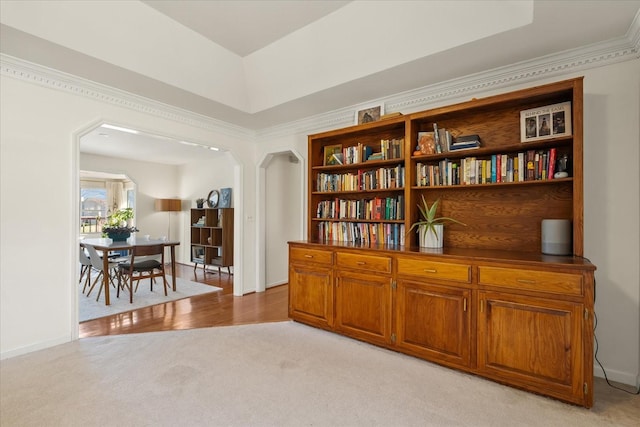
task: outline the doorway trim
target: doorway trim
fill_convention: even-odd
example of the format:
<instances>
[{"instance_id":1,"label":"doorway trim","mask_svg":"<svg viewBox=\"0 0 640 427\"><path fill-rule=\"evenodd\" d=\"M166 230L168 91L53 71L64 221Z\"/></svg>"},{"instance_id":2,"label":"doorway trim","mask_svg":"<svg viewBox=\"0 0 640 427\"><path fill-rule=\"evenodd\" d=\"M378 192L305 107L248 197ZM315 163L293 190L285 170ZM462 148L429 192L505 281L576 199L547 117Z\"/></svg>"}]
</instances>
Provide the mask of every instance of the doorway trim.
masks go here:
<instances>
[{"instance_id":1,"label":"doorway trim","mask_svg":"<svg viewBox=\"0 0 640 427\"><path fill-rule=\"evenodd\" d=\"M80 217L78 208L80 200L80 142L81 138L95 129L105 123L113 124L178 141L177 136L164 134L158 131L150 131L143 127L106 118L100 118L92 121L71 133L72 142L70 185L73 192L71 199L74 207L72 218L73 228L72 241L79 242L80 238L79 227L75 226L79 223ZM70 303L71 341L79 340L79 314L77 284L79 280L79 271L77 264L79 257L79 244L73 244L71 250L70 277L74 278L71 284ZM239 230L234 233L234 269L233 292L235 296L243 296L243 262L241 254L243 253L243 238L242 227L235 227ZM231 148L224 148L234 161L234 188L239 196L235 200L234 221L239 225L243 215L243 200L244 194L242 164ZM194 140L190 136L188 140Z\"/></svg>"}]
</instances>

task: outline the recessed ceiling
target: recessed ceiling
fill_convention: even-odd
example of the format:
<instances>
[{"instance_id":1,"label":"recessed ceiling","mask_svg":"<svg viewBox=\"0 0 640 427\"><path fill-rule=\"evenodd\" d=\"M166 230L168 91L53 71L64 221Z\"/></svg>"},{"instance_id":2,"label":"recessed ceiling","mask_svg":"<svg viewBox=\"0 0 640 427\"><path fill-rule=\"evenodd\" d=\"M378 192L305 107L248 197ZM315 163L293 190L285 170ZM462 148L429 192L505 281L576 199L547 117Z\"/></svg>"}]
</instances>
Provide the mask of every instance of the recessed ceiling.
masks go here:
<instances>
[{"instance_id":1,"label":"recessed ceiling","mask_svg":"<svg viewBox=\"0 0 640 427\"><path fill-rule=\"evenodd\" d=\"M289 0L279 1L250 0L236 1L195 1L173 0L143 0L143 2L174 20L195 31L221 46L242 57L261 49L297 30L312 23L346 5L349 1L314 0L296 1Z\"/></svg>"},{"instance_id":2,"label":"recessed ceiling","mask_svg":"<svg viewBox=\"0 0 640 427\"><path fill-rule=\"evenodd\" d=\"M75 2L51 0L44 2L1 0L0 5L0 52L247 129L257 131L335 110L354 107L407 91L574 49L628 37L640 7L640 0L626 1L517 0L513 1L194 1L135 0L112 2ZM165 162L176 158L175 153L157 161ZM91 133L81 145L91 146ZM95 144L95 153L108 145ZM154 148L159 142L144 142ZM126 145L131 156L136 151Z\"/></svg>"},{"instance_id":3,"label":"recessed ceiling","mask_svg":"<svg viewBox=\"0 0 640 427\"><path fill-rule=\"evenodd\" d=\"M368 102L410 90L536 58L626 36L640 7L640 1L546 1L542 0L482 1L163 1L74 2L50 0L46 2L0 1L2 29L0 48L1 52L252 130L259 130L319 114Z\"/></svg>"}]
</instances>

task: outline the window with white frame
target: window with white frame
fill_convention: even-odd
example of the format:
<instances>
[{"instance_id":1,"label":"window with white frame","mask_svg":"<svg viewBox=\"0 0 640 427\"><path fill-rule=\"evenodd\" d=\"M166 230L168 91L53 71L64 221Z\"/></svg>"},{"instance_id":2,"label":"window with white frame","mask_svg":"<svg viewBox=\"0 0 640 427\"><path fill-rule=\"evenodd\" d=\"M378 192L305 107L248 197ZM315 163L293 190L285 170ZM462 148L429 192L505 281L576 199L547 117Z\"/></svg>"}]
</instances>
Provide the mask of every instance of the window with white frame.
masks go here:
<instances>
[{"instance_id":1,"label":"window with white frame","mask_svg":"<svg viewBox=\"0 0 640 427\"><path fill-rule=\"evenodd\" d=\"M117 179L85 178L80 181L80 234L82 235L102 233L102 226L105 219L114 211L125 208L130 207L135 209L135 185L132 181L124 179Z\"/></svg>"}]
</instances>

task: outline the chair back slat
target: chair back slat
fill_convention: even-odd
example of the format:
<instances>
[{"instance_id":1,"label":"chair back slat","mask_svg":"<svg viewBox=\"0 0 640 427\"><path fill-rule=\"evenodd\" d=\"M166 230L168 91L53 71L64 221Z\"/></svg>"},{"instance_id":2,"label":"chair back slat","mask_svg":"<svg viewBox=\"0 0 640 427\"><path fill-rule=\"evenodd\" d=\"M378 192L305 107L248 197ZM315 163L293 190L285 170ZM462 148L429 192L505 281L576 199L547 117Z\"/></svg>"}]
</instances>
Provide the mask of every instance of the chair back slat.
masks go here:
<instances>
[{"instance_id":1,"label":"chair back slat","mask_svg":"<svg viewBox=\"0 0 640 427\"><path fill-rule=\"evenodd\" d=\"M144 279L150 279L151 290L153 290L153 279L156 277L161 277L163 281L164 293L166 297L168 284L165 275L164 262L165 258L164 253L164 245L135 245L130 249L131 257L129 261L119 264L119 271L121 279L126 283L123 285L129 288L130 302L133 302L133 294L137 288L137 283L134 289L134 282L138 282ZM138 261L138 257L143 257L143 261ZM118 297L121 288L118 288Z\"/></svg>"},{"instance_id":2,"label":"chair back slat","mask_svg":"<svg viewBox=\"0 0 640 427\"><path fill-rule=\"evenodd\" d=\"M164 255L164 245L141 245L139 246L134 246L132 249L132 254L135 256L141 256Z\"/></svg>"},{"instance_id":3,"label":"chair back slat","mask_svg":"<svg viewBox=\"0 0 640 427\"><path fill-rule=\"evenodd\" d=\"M91 264L96 270L103 271L103 261L94 246L88 245L84 246L86 247L89 253L89 257Z\"/></svg>"},{"instance_id":4,"label":"chair back slat","mask_svg":"<svg viewBox=\"0 0 640 427\"><path fill-rule=\"evenodd\" d=\"M91 261L89 257L85 251L84 247L81 246L79 252L79 260L82 265L87 266L91 266Z\"/></svg>"}]
</instances>

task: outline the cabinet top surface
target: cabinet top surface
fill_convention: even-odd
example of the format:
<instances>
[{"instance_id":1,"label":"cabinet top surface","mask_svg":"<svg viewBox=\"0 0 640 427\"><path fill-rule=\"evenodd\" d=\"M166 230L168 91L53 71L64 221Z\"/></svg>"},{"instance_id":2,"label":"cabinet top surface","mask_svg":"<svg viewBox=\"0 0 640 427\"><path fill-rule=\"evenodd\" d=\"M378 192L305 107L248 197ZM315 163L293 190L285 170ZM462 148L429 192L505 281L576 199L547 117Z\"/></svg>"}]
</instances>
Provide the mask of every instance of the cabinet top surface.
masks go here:
<instances>
[{"instance_id":1,"label":"cabinet top surface","mask_svg":"<svg viewBox=\"0 0 640 427\"><path fill-rule=\"evenodd\" d=\"M299 245L328 250L360 250L384 252L399 255L424 255L471 260L475 262L497 262L526 264L537 265L535 264L553 265L591 270L596 270L595 266L586 258L574 256L557 256L526 252L456 248L428 249L429 248L399 246L395 247L384 245L367 245L337 241L325 242L306 241L289 241L289 245Z\"/></svg>"}]
</instances>

